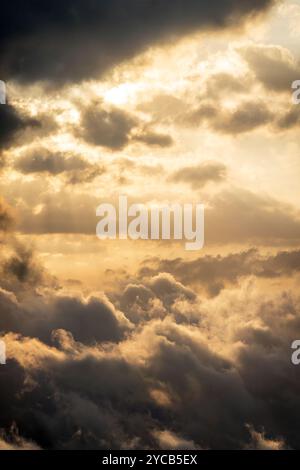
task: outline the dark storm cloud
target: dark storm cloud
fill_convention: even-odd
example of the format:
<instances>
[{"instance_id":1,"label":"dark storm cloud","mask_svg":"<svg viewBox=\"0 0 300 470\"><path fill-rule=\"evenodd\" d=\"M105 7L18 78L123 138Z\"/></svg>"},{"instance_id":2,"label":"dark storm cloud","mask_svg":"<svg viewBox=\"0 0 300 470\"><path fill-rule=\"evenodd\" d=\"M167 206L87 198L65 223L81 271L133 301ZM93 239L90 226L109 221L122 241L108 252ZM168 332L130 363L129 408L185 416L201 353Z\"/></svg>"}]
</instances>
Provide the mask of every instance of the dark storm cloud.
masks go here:
<instances>
[{"instance_id":1,"label":"dark storm cloud","mask_svg":"<svg viewBox=\"0 0 300 470\"><path fill-rule=\"evenodd\" d=\"M0 105L0 150L8 147L13 141L16 137L20 131L23 131L31 127L35 127L39 125L38 121L22 115L11 105L7 104L8 105Z\"/></svg>"},{"instance_id":2,"label":"dark storm cloud","mask_svg":"<svg viewBox=\"0 0 300 470\"><path fill-rule=\"evenodd\" d=\"M50 279L46 274L44 270L37 260L34 252L31 247L26 246L14 238L11 240L6 241L8 242L12 251L11 255L0 264L0 271L2 278L1 286L17 292L20 289L33 289L37 286L45 285L45 283L49 283Z\"/></svg>"},{"instance_id":3,"label":"dark storm cloud","mask_svg":"<svg viewBox=\"0 0 300 470\"><path fill-rule=\"evenodd\" d=\"M203 187L210 182L218 183L224 181L226 178L226 167L222 164L217 162L209 161L193 167L185 167L178 170L171 175L170 181L177 182L184 182L190 184L193 189L199 189Z\"/></svg>"},{"instance_id":4,"label":"dark storm cloud","mask_svg":"<svg viewBox=\"0 0 300 470\"><path fill-rule=\"evenodd\" d=\"M247 430L242 423L252 423L257 430L264 426L270 439L280 435L293 448L299 447L298 427L292 417L299 410L298 385L298 371L290 364L289 347L295 331L299 332L299 304L297 312L289 320L286 314L292 306L286 302L286 309L281 310L281 305L273 308L272 317L266 318L263 304L259 316L266 330L266 343L262 345L255 327L249 327L257 338L256 342L250 341L246 347L241 347L236 362L227 361L220 355L214 354L206 344L194 340L184 335L184 330L174 327L166 328L164 335L168 341L162 342L150 366L151 373L165 384L174 394L174 406L172 411L176 417L176 431L204 447L219 449L224 448L243 448L248 442ZM237 332L236 341L243 341L243 332ZM279 314L278 325L281 329L274 325L274 317ZM281 412L283 403L285 403L284 421ZM289 399L285 399L287 387ZM182 383L189 384L189 387L183 387Z\"/></svg>"},{"instance_id":5,"label":"dark storm cloud","mask_svg":"<svg viewBox=\"0 0 300 470\"><path fill-rule=\"evenodd\" d=\"M97 342L118 341L122 338L130 326L129 322L124 319L120 320L114 308L107 300L97 297L91 297L87 300L83 299L79 296L58 294L53 293L49 296L31 295L32 302L23 306L16 301L15 297L5 290L0 290L0 302L1 308L0 327L0 331L17 333L27 336L38 338L46 343L51 344L53 331L60 329L64 329L72 334L75 340L87 344L92 344Z\"/></svg>"},{"instance_id":6,"label":"dark storm cloud","mask_svg":"<svg viewBox=\"0 0 300 470\"><path fill-rule=\"evenodd\" d=\"M8 363L0 369L0 422L2 445L30 446L53 449L165 448L169 444L158 437L162 434L176 436L177 441L193 443L193 447L236 449L257 447L259 436L260 447L276 445L299 448L299 426L293 418L300 407L297 371L290 363L290 344L300 331L300 307L297 295L283 292L279 299L255 297L248 308L249 294L239 290L237 302L225 290L220 301L222 307L215 316L216 304L206 304L207 314L195 293L170 275L160 273L145 281L139 278L136 285L130 284L119 297L124 314L102 295L90 295L87 299L71 292L65 293L42 282L34 273L37 269L32 256L19 250L19 264L15 262L15 254L5 266L16 281L25 285L26 293L20 294L18 287L3 283L8 276L0 276L0 329L7 345ZM235 278L250 272L260 276L271 276L299 272L299 252L282 252L266 258L253 251L225 257L205 257L203 266L199 266L203 259L191 262L176 259L178 277L195 278L212 283L217 279ZM230 359L215 346L215 328L219 328L225 336L218 339L235 348L235 355ZM244 310L234 317L233 306L242 304ZM193 308L198 322L190 319L187 308ZM127 320L126 315L133 318L135 326ZM227 327L231 333L226 337Z\"/></svg>"},{"instance_id":7,"label":"dark storm cloud","mask_svg":"<svg viewBox=\"0 0 300 470\"><path fill-rule=\"evenodd\" d=\"M15 169L25 174L32 174L36 173L40 174L45 173L54 176L62 174L70 184L82 183L91 181L104 172L104 169L98 165L91 163L79 155L72 155L64 153L53 153L44 148L40 148L30 152L17 160L14 165Z\"/></svg>"},{"instance_id":8,"label":"dark storm cloud","mask_svg":"<svg viewBox=\"0 0 300 470\"><path fill-rule=\"evenodd\" d=\"M27 435L34 441L40 443L43 448L72 449L115 449L132 445L137 435L141 441L151 443L151 414L159 413L157 407L151 402L146 384L140 371L120 357L109 357L98 358L88 353L83 356L79 354L76 360L76 355L63 356L58 361L50 356L41 368L33 368L25 373L14 361L9 361L9 367L5 377L10 393L1 388L0 396L4 398L0 404L2 426L7 428L15 421L21 435ZM24 385L25 377L31 377L35 384L32 390L26 392ZM24 390L22 398L16 395Z\"/></svg>"},{"instance_id":9,"label":"dark storm cloud","mask_svg":"<svg viewBox=\"0 0 300 470\"><path fill-rule=\"evenodd\" d=\"M0 23L0 48L2 79L14 78L28 82L39 80L62 82L86 79L104 72L114 65L144 50L149 46L199 30L212 29L218 30L235 26L249 17L264 11L274 3L272 0L246 0L242 2L235 0L218 1L180 0L169 2L161 0L155 2L135 0L100 0L96 2L92 0L68 0L58 3L47 0L42 3L29 0L26 4L21 0L15 0L3 5Z\"/></svg>"},{"instance_id":10,"label":"dark storm cloud","mask_svg":"<svg viewBox=\"0 0 300 470\"><path fill-rule=\"evenodd\" d=\"M164 448L164 444L155 439L157 432L167 430L201 448L218 449L242 449L254 445L248 425L262 434L269 443L281 439L282 446L299 448L299 424L294 418L300 407L297 369L290 364L289 353L290 342L299 328L299 305L287 297L278 306L259 304L255 317L262 325L261 330L250 324L246 330L240 327L243 323L236 325L234 342L240 345L235 358L230 360L210 347L199 329L178 325L170 320L150 322L144 328L140 340L145 348L150 347L151 355L139 364L110 351L90 350L74 342L71 336L61 330L56 333L58 345L56 350L34 340L9 336L5 337L16 360L10 359L5 370L5 385L0 392L1 425L9 430L12 420L26 440L31 440L44 448L93 449L126 448ZM165 406L154 400L150 390L153 386L169 395L169 404ZM131 345L139 355L139 334L131 338ZM224 321L228 321L230 303L225 306ZM292 309L293 315L287 315ZM17 349L18 341L21 347ZM273 321L275 315L277 323Z\"/></svg>"},{"instance_id":11,"label":"dark storm cloud","mask_svg":"<svg viewBox=\"0 0 300 470\"><path fill-rule=\"evenodd\" d=\"M0 144L2 148L9 143L12 139L15 133L21 129L24 128L24 124L21 118L13 107L8 105L0 105L0 130L1 128L0 137Z\"/></svg>"},{"instance_id":12,"label":"dark storm cloud","mask_svg":"<svg viewBox=\"0 0 300 470\"><path fill-rule=\"evenodd\" d=\"M159 349L149 365L149 373L164 384L171 391L174 398L174 405L172 409L172 415L177 432L204 448L216 449L229 448L240 448L238 441L247 443L248 435L243 423L250 418L254 403L253 399L244 387L237 371L230 362L210 350L207 344L193 340L184 332L171 325L164 334L167 341L161 341ZM217 417L218 424L214 423L214 416ZM216 432L217 426L224 431ZM233 408L236 419L232 419ZM190 384L183 388L182 384ZM218 399L222 396L221 403Z\"/></svg>"},{"instance_id":13,"label":"dark storm cloud","mask_svg":"<svg viewBox=\"0 0 300 470\"><path fill-rule=\"evenodd\" d=\"M75 340L86 344L90 344L94 342L113 341L120 341L129 325L124 321L122 325L118 318L114 308L109 302L104 299L95 297L91 297L86 301L74 296L61 296L54 300L53 311L50 316L49 320L45 324L46 330L51 331L61 328L71 332Z\"/></svg>"}]
</instances>

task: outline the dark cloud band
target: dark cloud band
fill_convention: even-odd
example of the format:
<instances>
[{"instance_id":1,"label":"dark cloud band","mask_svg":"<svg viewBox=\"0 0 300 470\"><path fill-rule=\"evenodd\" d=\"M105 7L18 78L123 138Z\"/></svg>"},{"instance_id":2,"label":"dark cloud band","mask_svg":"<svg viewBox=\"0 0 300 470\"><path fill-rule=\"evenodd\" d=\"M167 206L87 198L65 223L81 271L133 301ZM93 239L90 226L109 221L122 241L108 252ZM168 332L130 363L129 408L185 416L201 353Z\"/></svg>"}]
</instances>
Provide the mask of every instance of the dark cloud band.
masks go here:
<instances>
[{"instance_id":1,"label":"dark cloud band","mask_svg":"<svg viewBox=\"0 0 300 470\"><path fill-rule=\"evenodd\" d=\"M62 2L54 2L47 0L42 2L15 0L1 6L0 31L0 66L2 79L16 78L22 81L29 82L39 80L63 83L67 81L77 81L101 74L116 64L135 55L154 44L199 30L212 29L220 29L233 26L250 16L262 12L272 4L273 0L225 0L221 2L214 0L209 2L202 0L175 0L171 1L131 0L66 0Z\"/></svg>"}]
</instances>

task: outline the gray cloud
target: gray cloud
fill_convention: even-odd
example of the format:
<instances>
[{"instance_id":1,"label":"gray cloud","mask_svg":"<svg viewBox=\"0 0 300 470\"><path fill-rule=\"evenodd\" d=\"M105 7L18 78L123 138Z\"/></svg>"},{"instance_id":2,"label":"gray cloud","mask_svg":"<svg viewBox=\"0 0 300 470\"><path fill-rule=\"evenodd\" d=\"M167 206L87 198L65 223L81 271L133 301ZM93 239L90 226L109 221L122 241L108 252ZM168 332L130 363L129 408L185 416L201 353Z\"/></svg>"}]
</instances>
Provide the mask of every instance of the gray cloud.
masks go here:
<instances>
[{"instance_id":1,"label":"gray cloud","mask_svg":"<svg viewBox=\"0 0 300 470\"><path fill-rule=\"evenodd\" d=\"M247 98L246 85L241 79L237 79L227 74L220 74L209 77L204 87L205 91L199 98L199 105L195 105L176 98L169 95L158 95L150 102L140 105L140 109L145 112L150 114L155 121L163 123L173 123L180 127L192 127L205 126L219 133L231 135L237 135L253 131L267 125L273 125L277 126L278 119L263 101L254 100L252 101ZM242 95L240 101L231 109L224 108L221 103L216 107L216 100L220 100L220 96L225 89L231 95L238 94ZM245 82L249 81L247 76L245 76Z\"/></svg>"},{"instance_id":2,"label":"gray cloud","mask_svg":"<svg viewBox=\"0 0 300 470\"><path fill-rule=\"evenodd\" d=\"M131 130L137 125L137 120L133 117L124 111L116 108L113 108L109 110L101 109L101 105L95 103L82 110L81 128L78 133L84 140L93 145L106 147L112 150L118 150L125 146L129 142Z\"/></svg>"},{"instance_id":3,"label":"gray cloud","mask_svg":"<svg viewBox=\"0 0 300 470\"><path fill-rule=\"evenodd\" d=\"M61 153L53 153L44 148L36 149L19 158L14 164L14 168L25 174L44 173L54 176L62 174L66 177L67 181L71 184L82 183L91 181L95 178L103 173L104 169L98 165L90 163L89 161L78 155L73 155Z\"/></svg>"},{"instance_id":4,"label":"gray cloud","mask_svg":"<svg viewBox=\"0 0 300 470\"><path fill-rule=\"evenodd\" d=\"M215 96L218 97L225 93L236 94L248 94L249 88L252 84L252 80L248 75L244 75L242 78L234 76L224 72L225 73L220 73L214 74L210 76L206 83L206 91L204 95L210 98Z\"/></svg>"},{"instance_id":5,"label":"gray cloud","mask_svg":"<svg viewBox=\"0 0 300 470\"><path fill-rule=\"evenodd\" d=\"M60 342L55 350L40 343L37 350L33 340L7 336L7 341L15 345L22 340L22 352L15 353L16 361L10 359L6 372L6 387L0 389L0 406L3 425L7 425L14 419L21 435L36 442L40 447L77 449L86 448L102 449L115 448L169 448L168 443L159 438L162 431L180 436L195 447L214 449L240 449L258 446L257 437L253 436L254 430L263 436L265 444L280 440L293 449L299 446L298 424L292 418L300 406L296 373L289 360L289 347L291 339L299 329L299 305L293 304L297 308L291 316L285 314L292 308L291 301L287 299L277 306L265 306L261 300L253 318L262 323L262 329L250 324L246 329L241 329L242 319L235 326L235 338L231 340L233 344L244 344L237 349L236 358L231 360L210 347L205 339L204 329L178 325L170 319L154 322L149 321L140 332L132 336L131 343L139 355L139 334L144 348L151 347L151 354L140 364L110 352L106 353L83 347L62 331L56 333ZM169 397L169 403L165 405L154 400L150 390L153 386ZM221 323L228 321L230 302L225 305L224 318L220 319ZM31 390L24 387L25 376L32 383ZM33 355L30 367L26 366L26 355ZM282 403L285 403L285 419L282 421ZM279 324L273 322L275 314Z\"/></svg>"},{"instance_id":6,"label":"gray cloud","mask_svg":"<svg viewBox=\"0 0 300 470\"><path fill-rule=\"evenodd\" d=\"M283 239L288 243L294 244L298 242L300 238L300 216L298 210L289 204L282 203L268 196L257 194L247 190L237 188L223 191L216 195L211 202L211 206L206 212L206 237L212 243L219 241L226 242L235 242L239 243L252 241L253 243L276 244L283 243ZM233 221L238 221L238 223L233 223Z\"/></svg>"},{"instance_id":7,"label":"gray cloud","mask_svg":"<svg viewBox=\"0 0 300 470\"><path fill-rule=\"evenodd\" d=\"M148 277L153 275L158 271L169 273L174 276L182 282L189 285L197 285L207 290L210 295L218 295L222 289L231 284L235 284L244 277L251 276L255 276L259 278L280 278L286 276L292 276L300 271L300 254L299 250L285 251L280 251L274 255L267 255L263 256L257 249L252 248L245 251L235 253L231 253L225 256L218 256L206 255L190 261L187 261L181 258L169 259L155 259L144 262L144 266L139 270L139 275Z\"/></svg>"},{"instance_id":8,"label":"gray cloud","mask_svg":"<svg viewBox=\"0 0 300 470\"><path fill-rule=\"evenodd\" d=\"M142 133L141 133L135 136L134 138L135 140L146 144L149 146L165 147L169 147L173 145L173 140L171 136L150 131Z\"/></svg>"},{"instance_id":9,"label":"gray cloud","mask_svg":"<svg viewBox=\"0 0 300 470\"><path fill-rule=\"evenodd\" d=\"M184 167L174 172L170 177L170 181L177 182L184 182L190 184L193 189L199 189L204 187L207 183L211 182L218 183L224 181L227 173L226 168L223 164L216 162L212 161L208 161L198 165L199 166Z\"/></svg>"},{"instance_id":10,"label":"gray cloud","mask_svg":"<svg viewBox=\"0 0 300 470\"><path fill-rule=\"evenodd\" d=\"M204 103L194 110L181 117L179 123L185 124L191 126L206 125L216 131L225 134L236 135L252 131L260 127L268 124L272 122L273 116L267 106L263 102L245 101L238 104L234 109L230 110L220 109L210 102Z\"/></svg>"},{"instance_id":11,"label":"gray cloud","mask_svg":"<svg viewBox=\"0 0 300 470\"><path fill-rule=\"evenodd\" d=\"M287 130L292 129L299 126L300 124L300 114L299 107L295 106L292 107L285 112L281 114L275 122L275 126L280 130Z\"/></svg>"},{"instance_id":12,"label":"gray cloud","mask_svg":"<svg viewBox=\"0 0 300 470\"><path fill-rule=\"evenodd\" d=\"M9 147L13 142L20 132L25 130L31 127L37 127L39 124L37 120L21 115L12 105L7 104L0 106L0 126L1 130L0 137L0 150Z\"/></svg>"},{"instance_id":13,"label":"gray cloud","mask_svg":"<svg viewBox=\"0 0 300 470\"><path fill-rule=\"evenodd\" d=\"M92 296L85 300L79 296L73 295L56 294L40 296L36 295L31 296L32 304L28 303L22 307L8 291L0 291L2 315L0 321L0 331L19 333L25 336L36 337L48 344L51 344L53 331L60 329L67 330L76 340L85 344L90 344L111 341L116 342L121 340L125 333L129 330L130 324L122 315L117 313L112 305L103 297Z\"/></svg>"},{"instance_id":14,"label":"gray cloud","mask_svg":"<svg viewBox=\"0 0 300 470\"><path fill-rule=\"evenodd\" d=\"M300 77L300 64L293 60L287 50L276 46L271 46L253 45L240 49L240 53L246 61L255 74L257 79L268 89L274 91L291 93L291 83Z\"/></svg>"}]
</instances>

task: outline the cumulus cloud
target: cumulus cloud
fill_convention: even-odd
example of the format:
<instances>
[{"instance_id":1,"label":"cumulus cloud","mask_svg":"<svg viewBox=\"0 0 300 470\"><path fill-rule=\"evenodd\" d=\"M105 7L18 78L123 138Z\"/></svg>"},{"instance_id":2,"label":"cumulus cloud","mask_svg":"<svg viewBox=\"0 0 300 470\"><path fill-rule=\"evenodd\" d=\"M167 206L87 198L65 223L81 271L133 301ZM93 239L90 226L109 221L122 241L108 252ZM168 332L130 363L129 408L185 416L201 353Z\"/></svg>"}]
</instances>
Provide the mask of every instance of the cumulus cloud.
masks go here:
<instances>
[{"instance_id":1,"label":"cumulus cloud","mask_svg":"<svg viewBox=\"0 0 300 470\"><path fill-rule=\"evenodd\" d=\"M121 312L116 310L104 296L95 295L85 299L79 295L47 294L32 296L31 301L22 306L10 292L3 290L0 293L2 313L0 324L1 331L9 331L22 334L28 336L39 338L47 343L51 343L52 339L52 332L56 330L62 329L71 333L75 340L86 344L90 344L98 342L115 341L119 341L130 328L130 323Z\"/></svg>"},{"instance_id":2,"label":"cumulus cloud","mask_svg":"<svg viewBox=\"0 0 300 470\"><path fill-rule=\"evenodd\" d=\"M281 47L254 45L236 49L246 62L249 69L237 76L229 73L215 73L204 76L203 82L199 85L200 91L195 101L193 78L189 83L184 95L180 97L167 94L157 94L149 101L139 104L138 109L151 116L155 122L190 128L202 127L221 134L235 136L265 128L272 133L292 129L300 125L299 108L290 104L290 100L283 104L278 96L278 103L274 97L271 104L262 94L259 86L262 82L266 88L276 92L283 91L291 94L291 84L300 75L300 67L289 51ZM270 57L274 59L274 64L269 63ZM249 99L249 94L253 95L253 99ZM257 69L257 74L252 72ZM271 69L275 73L270 73Z\"/></svg>"},{"instance_id":3,"label":"cumulus cloud","mask_svg":"<svg viewBox=\"0 0 300 470\"><path fill-rule=\"evenodd\" d=\"M205 125L217 132L232 135L236 135L252 131L268 124L272 121L273 116L267 105L261 101L254 101L244 100L231 109L219 108L214 104L210 102L200 104L200 106L180 118L180 122L186 125L193 126Z\"/></svg>"},{"instance_id":4,"label":"cumulus cloud","mask_svg":"<svg viewBox=\"0 0 300 470\"><path fill-rule=\"evenodd\" d=\"M248 64L250 68L254 73L257 79L268 89L277 92L282 92L291 93L291 83L298 79L300 74L300 65L288 50L279 46L255 45L251 45L244 48L241 48L239 52Z\"/></svg>"},{"instance_id":5,"label":"cumulus cloud","mask_svg":"<svg viewBox=\"0 0 300 470\"><path fill-rule=\"evenodd\" d=\"M14 166L15 169L25 174L47 174L52 176L63 175L66 179L68 183L73 184L82 183L91 181L104 172L104 170L101 166L91 163L80 155L72 155L64 153L55 153L51 152L45 148L40 148L29 152L15 161Z\"/></svg>"},{"instance_id":6,"label":"cumulus cloud","mask_svg":"<svg viewBox=\"0 0 300 470\"><path fill-rule=\"evenodd\" d=\"M120 150L130 143L139 142L148 146L167 147L171 146L173 142L172 138L168 135L156 132L149 125L147 126L138 118L132 114L127 112L122 109L115 107L109 107L100 102L94 103L82 108L81 113L81 121L78 129L74 129L75 134L90 144L96 146L102 146L113 151Z\"/></svg>"},{"instance_id":7,"label":"cumulus cloud","mask_svg":"<svg viewBox=\"0 0 300 470\"><path fill-rule=\"evenodd\" d=\"M210 182L218 183L224 181L226 178L226 173L227 173L225 165L217 162L209 161L201 164L197 166L184 167L176 171L170 176L170 180L174 182L183 182L187 183L191 185L193 189L199 189L203 187Z\"/></svg>"},{"instance_id":8,"label":"cumulus cloud","mask_svg":"<svg viewBox=\"0 0 300 470\"><path fill-rule=\"evenodd\" d=\"M137 121L134 117L122 110L117 108L113 108L108 110L100 108L102 107L94 103L88 107L82 110L81 126L79 132L80 136L89 143L93 145L106 147L112 150L118 150L125 146L129 142L131 130L137 125Z\"/></svg>"}]
</instances>

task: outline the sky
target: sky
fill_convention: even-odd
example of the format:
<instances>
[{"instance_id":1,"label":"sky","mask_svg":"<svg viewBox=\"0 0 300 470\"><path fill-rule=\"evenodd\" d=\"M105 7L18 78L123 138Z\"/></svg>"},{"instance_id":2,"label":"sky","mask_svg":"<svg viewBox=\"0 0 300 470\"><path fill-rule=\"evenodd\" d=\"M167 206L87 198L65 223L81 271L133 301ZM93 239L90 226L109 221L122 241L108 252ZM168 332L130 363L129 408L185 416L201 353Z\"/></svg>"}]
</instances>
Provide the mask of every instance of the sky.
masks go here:
<instances>
[{"instance_id":1,"label":"sky","mask_svg":"<svg viewBox=\"0 0 300 470\"><path fill-rule=\"evenodd\" d=\"M292 103L292 82L300 79L300 0L210 0L156 0L67 0L57 3L14 0L5 5L0 20L0 79L6 83L7 104L0 106L0 331L7 348L7 364L0 367L0 449L300 449L299 426L295 418L300 411L299 368L291 363L291 343L300 337L299 277L300 265L299 151L300 107ZM96 209L102 201L116 204L120 195L126 195L130 202L148 205L200 203L205 207L205 245L200 251L185 251L184 241L100 240L96 237Z\"/></svg>"}]
</instances>

